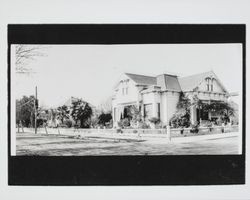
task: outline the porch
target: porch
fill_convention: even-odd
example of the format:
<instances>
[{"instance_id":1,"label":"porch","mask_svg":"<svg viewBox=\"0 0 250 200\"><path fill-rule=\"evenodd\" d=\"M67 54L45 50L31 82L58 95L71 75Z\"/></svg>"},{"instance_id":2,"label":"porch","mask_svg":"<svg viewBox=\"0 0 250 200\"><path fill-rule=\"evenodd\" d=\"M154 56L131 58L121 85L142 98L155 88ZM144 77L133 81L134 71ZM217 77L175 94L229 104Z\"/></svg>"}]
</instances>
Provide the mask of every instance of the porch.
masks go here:
<instances>
[{"instance_id":1,"label":"porch","mask_svg":"<svg viewBox=\"0 0 250 200\"><path fill-rule=\"evenodd\" d=\"M190 109L190 119L192 124L194 124L197 122L202 123L200 122L206 121L215 122L222 117L224 117L223 113L221 112L227 109L223 108L216 108L218 109L212 108L212 104L222 104L225 102L217 101L212 101L200 100L200 102L196 105L192 105Z\"/></svg>"},{"instance_id":2,"label":"porch","mask_svg":"<svg viewBox=\"0 0 250 200\"><path fill-rule=\"evenodd\" d=\"M138 109L141 113L142 116L144 114L141 108L141 105L137 102L131 102L129 103L125 103L119 104L113 107L112 109L113 121L113 125L114 127L118 127L118 122L125 118L129 119L129 122L132 118L131 109L133 106L138 107Z\"/></svg>"},{"instance_id":3,"label":"porch","mask_svg":"<svg viewBox=\"0 0 250 200\"><path fill-rule=\"evenodd\" d=\"M112 108L113 116L114 127L118 127L118 122L126 118L130 121L131 120L134 118L140 118L142 121L147 122L150 118L155 117L160 119L160 104L158 103L153 104L155 103L144 104L141 102L130 102L132 103L120 104ZM135 121L139 121L141 120L137 120Z\"/></svg>"}]
</instances>

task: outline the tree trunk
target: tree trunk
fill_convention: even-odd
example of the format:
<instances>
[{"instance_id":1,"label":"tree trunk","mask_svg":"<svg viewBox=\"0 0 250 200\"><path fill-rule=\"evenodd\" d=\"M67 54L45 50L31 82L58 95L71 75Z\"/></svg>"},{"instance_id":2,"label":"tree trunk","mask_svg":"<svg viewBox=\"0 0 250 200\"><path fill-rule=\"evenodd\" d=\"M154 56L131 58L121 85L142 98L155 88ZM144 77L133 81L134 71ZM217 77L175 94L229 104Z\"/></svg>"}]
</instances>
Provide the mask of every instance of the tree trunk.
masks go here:
<instances>
[{"instance_id":1,"label":"tree trunk","mask_svg":"<svg viewBox=\"0 0 250 200\"><path fill-rule=\"evenodd\" d=\"M84 128L84 120L82 118L80 121L80 128Z\"/></svg>"}]
</instances>

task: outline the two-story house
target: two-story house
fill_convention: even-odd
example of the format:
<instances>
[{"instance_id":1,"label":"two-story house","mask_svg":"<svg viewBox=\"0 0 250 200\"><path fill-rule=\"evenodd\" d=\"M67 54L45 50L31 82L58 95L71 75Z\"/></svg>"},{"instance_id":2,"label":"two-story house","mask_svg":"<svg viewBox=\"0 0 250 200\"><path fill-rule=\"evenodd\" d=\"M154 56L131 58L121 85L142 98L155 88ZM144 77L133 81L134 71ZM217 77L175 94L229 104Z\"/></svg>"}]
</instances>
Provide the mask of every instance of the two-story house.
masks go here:
<instances>
[{"instance_id":1,"label":"two-story house","mask_svg":"<svg viewBox=\"0 0 250 200\"><path fill-rule=\"evenodd\" d=\"M123 74L114 89L114 94L112 100L112 111L114 126L117 126L117 124L122 118L126 117L128 107L132 105L137 105L145 121L153 117L159 118L162 123L166 125L169 124L169 121L176 111L176 107L179 100L180 91L182 92L191 99L195 94L202 102L217 101L227 101L229 94L219 79L213 71L203 73L185 77L177 77L176 75L166 74L162 74L155 77L128 73ZM218 117L213 113L202 113L199 108L192 106L190 111L191 115L191 124L199 120L206 120Z\"/></svg>"}]
</instances>

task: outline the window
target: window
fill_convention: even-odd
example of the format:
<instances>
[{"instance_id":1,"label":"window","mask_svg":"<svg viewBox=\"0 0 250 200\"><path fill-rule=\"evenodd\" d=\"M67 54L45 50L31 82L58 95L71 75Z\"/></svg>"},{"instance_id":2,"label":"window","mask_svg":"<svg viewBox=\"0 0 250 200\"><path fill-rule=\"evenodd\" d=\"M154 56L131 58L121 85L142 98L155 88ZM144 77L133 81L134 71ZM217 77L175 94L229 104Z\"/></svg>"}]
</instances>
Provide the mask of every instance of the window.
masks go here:
<instances>
[{"instance_id":1,"label":"window","mask_svg":"<svg viewBox=\"0 0 250 200\"><path fill-rule=\"evenodd\" d=\"M157 114L159 120L160 118L160 103L157 103Z\"/></svg>"},{"instance_id":2,"label":"window","mask_svg":"<svg viewBox=\"0 0 250 200\"><path fill-rule=\"evenodd\" d=\"M214 79L211 79L211 83L210 88L211 86L211 91L213 91L213 85Z\"/></svg>"},{"instance_id":3,"label":"window","mask_svg":"<svg viewBox=\"0 0 250 200\"><path fill-rule=\"evenodd\" d=\"M210 78L206 78L207 90L208 92L209 90L210 86L209 88L210 84Z\"/></svg>"},{"instance_id":4,"label":"window","mask_svg":"<svg viewBox=\"0 0 250 200\"><path fill-rule=\"evenodd\" d=\"M128 93L128 84L129 80L123 80L122 82L121 80L122 86L122 95L127 95Z\"/></svg>"},{"instance_id":5,"label":"window","mask_svg":"<svg viewBox=\"0 0 250 200\"><path fill-rule=\"evenodd\" d=\"M209 78L204 79L206 80L207 91L213 91L213 85L214 79L212 78L213 79Z\"/></svg>"},{"instance_id":6,"label":"window","mask_svg":"<svg viewBox=\"0 0 250 200\"><path fill-rule=\"evenodd\" d=\"M144 117L146 118L150 118L152 115L152 104L145 104L144 107Z\"/></svg>"}]
</instances>

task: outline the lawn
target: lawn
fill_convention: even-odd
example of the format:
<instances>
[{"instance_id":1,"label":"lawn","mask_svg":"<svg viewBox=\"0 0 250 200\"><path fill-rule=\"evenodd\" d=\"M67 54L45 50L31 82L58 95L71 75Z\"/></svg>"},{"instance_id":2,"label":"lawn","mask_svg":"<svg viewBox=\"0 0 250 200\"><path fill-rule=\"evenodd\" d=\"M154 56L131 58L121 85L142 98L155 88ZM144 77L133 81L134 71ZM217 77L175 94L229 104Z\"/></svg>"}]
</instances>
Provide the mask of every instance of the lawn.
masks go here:
<instances>
[{"instance_id":1,"label":"lawn","mask_svg":"<svg viewBox=\"0 0 250 200\"><path fill-rule=\"evenodd\" d=\"M16 140L16 154L19 156L23 155L52 156L78 156L91 155L95 156L106 155L188 155L207 154L211 155L220 154L238 154L238 140L237 136L224 138L210 139L199 141L175 143L175 142L162 141L160 142L141 139L122 139L112 138L84 137L40 134L36 135L31 133L18 133Z\"/></svg>"}]
</instances>

